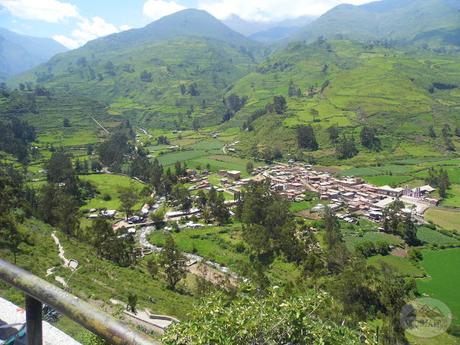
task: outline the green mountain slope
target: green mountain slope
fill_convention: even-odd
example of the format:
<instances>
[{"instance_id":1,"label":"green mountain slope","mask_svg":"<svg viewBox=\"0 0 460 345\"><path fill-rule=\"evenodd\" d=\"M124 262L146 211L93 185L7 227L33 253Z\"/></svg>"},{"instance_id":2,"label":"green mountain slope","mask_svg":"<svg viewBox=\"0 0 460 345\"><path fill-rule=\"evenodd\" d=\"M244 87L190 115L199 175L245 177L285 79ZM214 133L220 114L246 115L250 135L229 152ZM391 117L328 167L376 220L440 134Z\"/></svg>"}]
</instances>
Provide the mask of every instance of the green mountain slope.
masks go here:
<instances>
[{"instance_id":1,"label":"green mountain slope","mask_svg":"<svg viewBox=\"0 0 460 345\"><path fill-rule=\"evenodd\" d=\"M357 40L396 40L409 41L424 33L442 30L452 30L460 28L460 1L456 0L384 0L359 6L341 5L336 7L308 25L296 35L294 39L304 39L312 42L319 37L333 38L342 37Z\"/></svg>"},{"instance_id":2,"label":"green mountain slope","mask_svg":"<svg viewBox=\"0 0 460 345\"><path fill-rule=\"evenodd\" d=\"M55 57L45 64L14 80L14 83L29 81L41 83L56 92L71 91L77 94L94 98L107 104L112 114L124 114L133 120L138 119L147 125L169 127L189 126L195 117L201 126L218 123L222 117L222 99L223 91L234 82L252 70L256 63L256 56L260 53L259 45L232 31L204 11L187 10L164 18L141 29L124 32L93 41L81 48Z\"/></svg>"},{"instance_id":3,"label":"green mountain slope","mask_svg":"<svg viewBox=\"0 0 460 345\"><path fill-rule=\"evenodd\" d=\"M63 52L67 49L54 40L46 38L40 38L21 35L2 28L0 28L0 80L5 79L13 75L23 72L40 64L46 61L54 55L61 52Z\"/></svg>"},{"instance_id":4,"label":"green mountain slope","mask_svg":"<svg viewBox=\"0 0 460 345\"><path fill-rule=\"evenodd\" d=\"M317 42L309 45L298 43L276 53L252 72L237 82L230 92L249 97L247 104L227 125L240 127L257 109L263 109L277 94L287 98L288 110L284 115L265 115L253 122L255 132L249 132L243 142L246 149L255 146L276 146L285 151L297 151L295 128L305 123L315 127L322 150L332 150L327 133L327 127L338 125L342 131L359 137L359 130L364 125L375 126L383 138L384 151L399 154L406 145L416 145L426 149L426 153L446 151L441 140L435 141L428 137L428 127L433 124L439 134L444 123L448 123L453 127L460 125L458 115L460 108L460 60L458 55L440 55L427 50L404 51L380 46L360 44L342 40ZM301 97L289 97L287 92L291 80L302 93ZM443 84L451 84L451 89L443 89ZM324 157L324 151L318 155Z\"/></svg>"}]
</instances>

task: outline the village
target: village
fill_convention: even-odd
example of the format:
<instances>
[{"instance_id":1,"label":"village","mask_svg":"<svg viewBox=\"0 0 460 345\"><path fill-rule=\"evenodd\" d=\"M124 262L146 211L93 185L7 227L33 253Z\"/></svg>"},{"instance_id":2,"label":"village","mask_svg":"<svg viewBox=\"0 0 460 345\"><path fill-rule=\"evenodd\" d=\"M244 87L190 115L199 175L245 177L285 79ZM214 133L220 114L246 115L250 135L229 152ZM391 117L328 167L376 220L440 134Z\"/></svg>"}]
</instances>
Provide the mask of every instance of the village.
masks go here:
<instances>
[{"instance_id":1,"label":"village","mask_svg":"<svg viewBox=\"0 0 460 345\"><path fill-rule=\"evenodd\" d=\"M280 163L275 165L256 168L252 173L251 177L243 178L240 171L228 171L222 170L218 172L220 185L212 186L207 177L193 172L189 182L194 184L189 190L209 189L213 186L219 192L226 192L234 195L240 193L244 187L250 183L270 180L271 189L280 195L293 202L299 202L304 201L308 192L318 194L321 203L312 208L312 213L321 213L326 204L335 212L338 218L351 223L356 222L357 217L364 217L376 222L381 222L383 215L383 210L397 199L401 200L406 206L403 212L411 214L414 220L420 223L424 223L424 214L427 209L439 205L439 200L429 196L436 190L428 185L415 188L395 188L388 186L379 187L369 184L358 178L348 177L341 178L335 177L329 172L314 169L313 165L291 162L287 164ZM187 216L184 212L177 211L167 213L168 218L173 218ZM192 209L190 214L199 214L198 209ZM235 201L226 201L229 206L235 205Z\"/></svg>"},{"instance_id":2,"label":"village","mask_svg":"<svg viewBox=\"0 0 460 345\"><path fill-rule=\"evenodd\" d=\"M289 162L255 168L250 177L243 178L241 171L231 170L220 170L217 174L219 180L213 179L214 184L210 182L210 175L208 171L200 172L190 169L183 182L187 183L189 191L193 194L200 190L209 190L214 187L217 192L226 193L229 197L225 203L230 209L236 205L235 197L249 184L269 180L271 189L280 195L293 202L303 202L309 194L315 193L319 199L317 205L311 208L310 213L320 215L326 206L333 210L339 219L351 223L357 222L358 218L363 217L378 223L382 220L384 209L397 199L401 200L406 206L403 212L411 215L414 220L421 224L425 223L424 214L426 210L439 204L439 200L430 195L436 190L428 185L412 188L395 188L388 186L379 187L366 183L361 178L349 177L335 177L332 173L322 169L318 169L308 164ZM137 215L133 216L126 220L120 220L114 224L114 229L125 227L135 232L134 228L140 225L150 225L149 214L156 212L167 201L163 198L158 198L153 205L145 204ZM164 222L179 222L179 228L198 228L204 226L199 221L201 217L199 209L193 207L187 211L171 209L165 213ZM108 218L115 218L117 210L90 211L89 218L95 218L101 215Z\"/></svg>"}]
</instances>

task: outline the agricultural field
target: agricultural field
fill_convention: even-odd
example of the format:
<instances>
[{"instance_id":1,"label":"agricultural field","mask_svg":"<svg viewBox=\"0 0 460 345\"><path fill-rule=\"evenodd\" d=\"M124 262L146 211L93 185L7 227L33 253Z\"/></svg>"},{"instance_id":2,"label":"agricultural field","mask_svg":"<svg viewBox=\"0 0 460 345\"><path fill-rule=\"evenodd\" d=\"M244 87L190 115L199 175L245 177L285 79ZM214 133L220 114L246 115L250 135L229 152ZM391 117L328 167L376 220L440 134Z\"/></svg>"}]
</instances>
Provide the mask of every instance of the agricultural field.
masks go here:
<instances>
[{"instance_id":1,"label":"agricultural field","mask_svg":"<svg viewBox=\"0 0 460 345\"><path fill-rule=\"evenodd\" d=\"M458 287L460 283L460 249L433 250L423 250L423 260L421 263L424 269L427 271L428 277L423 279L417 280L417 286L420 292L429 296L440 300L446 304L451 310L454 316L453 322L458 325L460 324L460 300L458 297Z\"/></svg>"},{"instance_id":2,"label":"agricultural field","mask_svg":"<svg viewBox=\"0 0 460 345\"><path fill-rule=\"evenodd\" d=\"M390 267L394 268L396 272L403 276L416 278L418 277L422 277L426 274L422 268L418 267L410 261L408 259L396 256L389 255L387 256L383 256L377 255L379 256L374 256L368 259L368 263L372 265L378 265L382 263L388 264Z\"/></svg>"},{"instance_id":3,"label":"agricultural field","mask_svg":"<svg viewBox=\"0 0 460 345\"><path fill-rule=\"evenodd\" d=\"M403 241L400 237L393 235L380 232L375 232L369 231L359 235L355 233L346 232L344 236L344 240L346 245L348 249L353 251L356 247L360 243L369 241L374 243L381 242L385 242L390 245L397 246L403 245Z\"/></svg>"},{"instance_id":4,"label":"agricultural field","mask_svg":"<svg viewBox=\"0 0 460 345\"><path fill-rule=\"evenodd\" d=\"M121 187L130 187L135 189L139 194L144 187L144 185L138 181L126 176L111 174L94 174L92 175L80 175L80 179L83 181L87 181L93 184L97 189L99 193L96 197L88 201L82 208L82 210L88 210L93 208L98 209L109 209L120 210L120 202L118 194L118 189ZM142 206L142 202L140 199L135 207L138 211Z\"/></svg>"},{"instance_id":5,"label":"agricultural field","mask_svg":"<svg viewBox=\"0 0 460 345\"><path fill-rule=\"evenodd\" d=\"M418 228L417 234L417 238L425 244L437 246L441 247L444 246L460 246L460 240L454 237L447 236L447 235L435 230L429 228L424 226Z\"/></svg>"},{"instance_id":6,"label":"agricultural field","mask_svg":"<svg viewBox=\"0 0 460 345\"><path fill-rule=\"evenodd\" d=\"M247 258L243 253L239 253L236 248L241 241L239 231L240 225L236 224L223 227L207 227L200 229L190 229L172 234L178 246L182 251L190 253L195 253L208 259L229 267L234 268L238 266L240 262L247 262ZM152 244L159 246L163 246L165 242L166 234L160 230L152 233L149 239Z\"/></svg>"},{"instance_id":7,"label":"agricultural field","mask_svg":"<svg viewBox=\"0 0 460 345\"><path fill-rule=\"evenodd\" d=\"M450 207L455 207L460 208L460 184L453 184L448 192L448 196L447 197L442 203L443 206Z\"/></svg>"},{"instance_id":8,"label":"agricultural field","mask_svg":"<svg viewBox=\"0 0 460 345\"><path fill-rule=\"evenodd\" d=\"M460 212L458 209L438 208L431 208L425 212L425 219L447 230L455 232L460 234Z\"/></svg>"}]
</instances>

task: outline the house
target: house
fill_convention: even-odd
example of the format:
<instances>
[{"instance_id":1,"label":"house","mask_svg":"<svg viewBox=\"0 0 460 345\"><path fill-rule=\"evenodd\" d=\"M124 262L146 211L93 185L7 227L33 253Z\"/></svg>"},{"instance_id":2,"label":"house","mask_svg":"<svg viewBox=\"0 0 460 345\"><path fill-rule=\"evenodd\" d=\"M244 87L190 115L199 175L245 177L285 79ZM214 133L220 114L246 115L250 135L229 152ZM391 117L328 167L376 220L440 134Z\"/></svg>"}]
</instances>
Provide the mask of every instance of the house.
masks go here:
<instances>
[{"instance_id":1,"label":"house","mask_svg":"<svg viewBox=\"0 0 460 345\"><path fill-rule=\"evenodd\" d=\"M114 218L117 212L116 210L103 210L102 212L101 210L101 215L107 218Z\"/></svg>"},{"instance_id":2,"label":"house","mask_svg":"<svg viewBox=\"0 0 460 345\"><path fill-rule=\"evenodd\" d=\"M228 170L226 174L228 178L235 180L239 180L241 177L241 172L236 170L230 170L229 172Z\"/></svg>"},{"instance_id":3,"label":"house","mask_svg":"<svg viewBox=\"0 0 460 345\"><path fill-rule=\"evenodd\" d=\"M404 189L402 188L393 188L389 186L385 185L387 186L380 187L379 190L380 193L393 197L398 197L402 196Z\"/></svg>"}]
</instances>

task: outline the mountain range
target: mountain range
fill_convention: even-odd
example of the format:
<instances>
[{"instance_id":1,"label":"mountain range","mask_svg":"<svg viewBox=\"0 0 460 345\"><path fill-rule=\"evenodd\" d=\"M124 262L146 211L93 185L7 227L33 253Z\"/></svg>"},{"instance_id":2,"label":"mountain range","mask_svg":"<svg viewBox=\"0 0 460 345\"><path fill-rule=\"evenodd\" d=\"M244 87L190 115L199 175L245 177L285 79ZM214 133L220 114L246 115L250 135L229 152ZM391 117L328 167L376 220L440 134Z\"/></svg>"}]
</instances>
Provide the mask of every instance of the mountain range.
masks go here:
<instances>
[{"instance_id":1,"label":"mountain range","mask_svg":"<svg viewBox=\"0 0 460 345\"><path fill-rule=\"evenodd\" d=\"M343 38L363 41L368 40L393 40L407 42L435 33L439 34L453 32L459 32L460 24L460 0L384 0L357 6L344 4L336 7L306 26L293 36L290 40L302 40L313 41L319 37L334 38Z\"/></svg>"},{"instance_id":2,"label":"mountain range","mask_svg":"<svg viewBox=\"0 0 460 345\"><path fill-rule=\"evenodd\" d=\"M206 12L190 9L167 16L140 29L134 29L97 39L76 50L57 55L44 64L10 80L12 85L31 81L42 84L53 92L93 99L104 104L109 114L122 116L145 126L179 129L220 125L224 128L241 126L253 120L255 130L246 141L270 144L278 140L280 147L295 137L294 129L301 124L312 124L317 128L319 140L326 145L327 127L336 124L352 131L365 123L385 129L405 140L423 139L431 123L439 127L445 122L456 125L453 104L459 104L458 87L460 83L459 46L455 34L460 28L458 0L384 0L360 6L341 5L305 26L293 36L298 39L291 43L287 40L276 48L253 40L233 30ZM264 109L277 94L287 97L288 111L283 119L267 115L256 121L251 115ZM237 94L243 102L231 113L226 99ZM448 38L452 49L445 51ZM294 86L297 96L293 97L290 90Z\"/></svg>"},{"instance_id":3,"label":"mountain range","mask_svg":"<svg viewBox=\"0 0 460 345\"><path fill-rule=\"evenodd\" d=\"M66 51L67 49L57 42L51 39L34 37L21 35L3 28L0 28L0 80L3 80L11 76L25 71L36 66L41 63L45 62L58 53Z\"/></svg>"}]
</instances>

